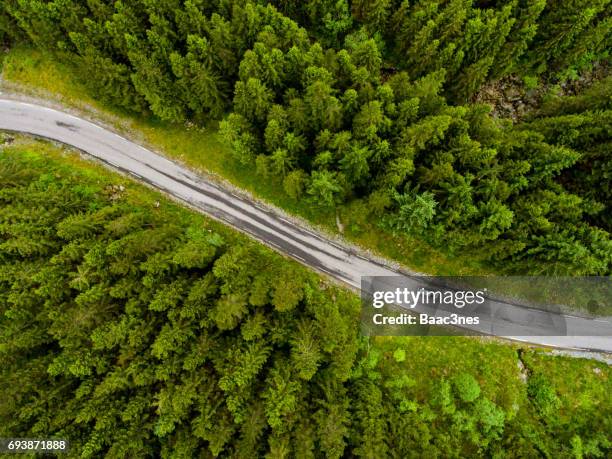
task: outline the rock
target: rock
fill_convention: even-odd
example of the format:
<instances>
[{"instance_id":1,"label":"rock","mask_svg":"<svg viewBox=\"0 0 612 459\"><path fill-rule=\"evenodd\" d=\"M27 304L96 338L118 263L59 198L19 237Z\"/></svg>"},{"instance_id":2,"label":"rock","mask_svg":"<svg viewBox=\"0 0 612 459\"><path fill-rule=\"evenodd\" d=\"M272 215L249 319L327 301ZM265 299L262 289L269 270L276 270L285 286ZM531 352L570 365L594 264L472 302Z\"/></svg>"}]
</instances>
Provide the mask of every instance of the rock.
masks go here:
<instances>
[{"instance_id":1,"label":"rock","mask_svg":"<svg viewBox=\"0 0 612 459\"><path fill-rule=\"evenodd\" d=\"M517 88L513 86L510 86L504 90L504 95L507 100L512 101L516 101L521 99L522 97L522 92Z\"/></svg>"},{"instance_id":2,"label":"rock","mask_svg":"<svg viewBox=\"0 0 612 459\"><path fill-rule=\"evenodd\" d=\"M517 366L519 370L519 379L520 379L522 383L527 383L528 377L528 373L520 357L517 361Z\"/></svg>"},{"instance_id":3,"label":"rock","mask_svg":"<svg viewBox=\"0 0 612 459\"><path fill-rule=\"evenodd\" d=\"M339 212L336 212L336 224L339 232L342 234L344 233L344 226L340 220Z\"/></svg>"},{"instance_id":4,"label":"rock","mask_svg":"<svg viewBox=\"0 0 612 459\"><path fill-rule=\"evenodd\" d=\"M13 143L15 139L14 138L14 137L8 134L0 134L0 144L4 144L9 145Z\"/></svg>"}]
</instances>

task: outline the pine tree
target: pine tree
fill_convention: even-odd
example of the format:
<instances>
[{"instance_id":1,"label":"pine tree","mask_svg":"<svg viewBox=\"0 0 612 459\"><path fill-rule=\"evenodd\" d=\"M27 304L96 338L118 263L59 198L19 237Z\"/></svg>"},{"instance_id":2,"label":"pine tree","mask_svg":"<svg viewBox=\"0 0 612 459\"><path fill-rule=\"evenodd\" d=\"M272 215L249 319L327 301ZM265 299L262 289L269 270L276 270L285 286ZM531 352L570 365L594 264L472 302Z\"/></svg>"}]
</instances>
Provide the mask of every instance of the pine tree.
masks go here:
<instances>
[{"instance_id":1,"label":"pine tree","mask_svg":"<svg viewBox=\"0 0 612 459\"><path fill-rule=\"evenodd\" d=\"M553 2L547 5L540 18L538 31L534 40L534 45L527 56L530 67L537 73L541 73L549 69L553 72L559 72L576 63L565 59L569 57L574 59L582 57L571 52L573 46L578 46L577 51L585 45L579 38L584 30L594 32L595 42L591 44L594 54L590 57L595 57L605 41L601 39L607 35L609 40L609 29L605 31L598 28L600 14L604 12L609 6L609 0L599 0L586 2L581 0L577 0L569 2ZM601 21L606 23L610 20L604 14Z\"/></svg>"},{"instance_id":2,"label":"pine tree","mask_svg":"<svg viewBox=\"0 0 612 459\"><path fill-rule=\"evenodd\" d=\"M328 171L313 171L307 193L312 196L313 201L322 206L334 206L338 201L342 190L339 184L336 176Z\"/></svg>"},{"instance_id":3,"label":"pine tree","mask_svg":"<svg viewBox=\"0 0 612 459\"><path fill-rule=\"evenodd\" d=\"M199 119L209 116L213 118L219 118L223 113L228 101L227 86L215 72L211 69L212 65L210 61L210 45L206 39L197 37L190 34L187 38L187 53L184 57L174 51L170 56L172 70L176 78L176 86L180 89L182 100L192 110L194 118Z\"/></svg>"},{"instance_id":4,"label":"pine tree","mask_svg":"<svg viewBox=\"0 0 612 459\"><path fill-rule=\"evenodd\" d=\"M260 123L264 121L271 106L273 95L271 91L259 80L255 78L249 78L246 82L238 81L235 86L234 107L237 112L253 123Z\"/></svg>"}]
</instances>

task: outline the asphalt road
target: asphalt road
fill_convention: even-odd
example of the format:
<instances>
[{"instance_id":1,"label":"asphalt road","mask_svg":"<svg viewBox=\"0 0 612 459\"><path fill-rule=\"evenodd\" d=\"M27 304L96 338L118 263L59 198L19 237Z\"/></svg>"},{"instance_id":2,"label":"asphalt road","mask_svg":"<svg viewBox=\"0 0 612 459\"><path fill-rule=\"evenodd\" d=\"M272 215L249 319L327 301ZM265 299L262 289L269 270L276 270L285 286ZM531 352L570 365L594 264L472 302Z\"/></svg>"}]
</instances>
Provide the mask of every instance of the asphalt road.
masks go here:
<instances>
[{"instance_id":1,"label":"asphalt road","mask_svg":"<svg viewBox=\"0 0 612 459\"><path fill-rule=\"evenodd\" d=\"M360 289L362 276L395 276L400 275L392 269L284 218L275 212L206 180L192 171L93 123L63 112L41 106L0 98L0 129L30 134L58 141L82 150L112 168L132 176L249 235L282 253L349 286ZM466 327L474 331L547 346L594 351L612 352L612 319L592 319L568 315L544 313L525 306L492 300L487 306L496 312L489 321L483 321L480 325ZM550 335L550 323L562 323L567 336L536 336L541 329L543 335ZM421 285L418 277L402 274L408 284L416 288Z\"/></svg>"}]
</instances>

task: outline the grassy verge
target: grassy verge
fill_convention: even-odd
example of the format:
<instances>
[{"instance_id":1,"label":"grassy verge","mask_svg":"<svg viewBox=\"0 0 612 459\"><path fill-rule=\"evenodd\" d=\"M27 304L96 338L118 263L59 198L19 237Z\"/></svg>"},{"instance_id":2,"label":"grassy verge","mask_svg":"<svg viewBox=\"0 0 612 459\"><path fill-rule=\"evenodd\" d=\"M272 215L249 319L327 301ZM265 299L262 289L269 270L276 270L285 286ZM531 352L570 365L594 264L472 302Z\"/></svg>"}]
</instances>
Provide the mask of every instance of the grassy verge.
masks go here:
<instances>
[{"instance_id":1,"label":"grassy verge","mask_svg":"<svg viewBox=\"0 0 612 459\"><path fill-rule=\"evenodd\" d=\"M378 337L373 340L376 349L381 350L393 373L405 373L414 380L414 388L418 398L422 400L430 396L432 382L444 378L450 378L462 373L470 373L476 377L484 394L506 410L511 410L513 405L522 404L525 400L525 390L519 376L519 369L517 363L517 346L513 344L481 341L476 338L431 336L427 337ZM395 362L393 355L399 348L406 353L406 359L401 362Z\"/></svg>"},{"instance_id":2,"label":"grassy verge","mask_svg":"<svg viewBox=\"0 0 612 459\"><path fill-rule=\"evenodd\" d=\"M612 428L612 368L604 363L558 356L535 349L525 349L518 346L449 337L394 337L373 339L372 352L378 352L383 363L380 383L385 384L400 375L407 375L415 402L420 403L435 400L442 380L451 381L455 378L467 374L474 376L485 398L492 401L503 410L506 422L504 436L507 440L505 455L515 451L518 457L545 457L555 450L553 443L563 445L564 453L561 457L605 457L611 446L609 433ZM533 450L521 450L525 445L520 445L527 437Z\"/></svg>"},{"instance_id":3,"label":"grassy verge","mask_svg":"<svg viewBox=\"0 0 612 459\"><path fill-rule=\"evenodd\" d=\"M607 424L612 424L612 374L611 367L597 362L553 356L532 350L524 353L522 358L532 376L541 375L549 382L559 396L560 405L559 414L559 422L564 423L572 422L587 418L589 413L598 412Z\"/></svg>"},{"instance_id":4,"label":"grassy verge","mask_svg":"<svg viewBox=\"0 0 612 459\"><path fill-rule=\"evenodd\" d=\"M29 48L16 47L5 56L1 88L57 101L64 105L101 120L114 128L128 133L130 137L190 166L195 169L215 175L292 214L303 218L320 227L329 233L338 235L334 210L318 208L305 201L296 201L286 195L279 181L265 180L256 175L253 167L244 166L235 161L229 149L217 138L217 128L214 124L204 127L167 123L151 117L135 116L102 104L95 100L79 79L77 67L52 56ZM414 270L439 275L454 275L483 274L488 272L475 254L456 256L434 249L422 241L407 237L393 235L381 229L376 222L369 219L365 202L355 201L340 208L339 214L345 227L344 237L348 240Z\"/></svg>"}]
</instances>

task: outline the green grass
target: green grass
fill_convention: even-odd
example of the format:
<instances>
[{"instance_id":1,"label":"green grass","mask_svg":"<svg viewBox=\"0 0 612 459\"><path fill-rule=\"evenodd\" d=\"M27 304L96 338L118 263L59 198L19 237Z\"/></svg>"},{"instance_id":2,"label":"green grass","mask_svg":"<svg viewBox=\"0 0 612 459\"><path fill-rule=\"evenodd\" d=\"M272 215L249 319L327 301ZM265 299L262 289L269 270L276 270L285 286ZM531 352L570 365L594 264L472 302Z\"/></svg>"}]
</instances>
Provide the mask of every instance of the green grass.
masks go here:
<instances>
[{"instance_id":1,"label":"green grass","mask_svg":"<svg viewBox=\"0 0 612 459\"><path fill-rule=\"evenodd\" d=\"M533 374L542 374L556 390L561 402L560 415L562 422L570 422L579 415L591 412L598 412L603 416L612 414L612 367L596 361L591 361L547 355L534 351L529 351L524 353L523 360Z\"/></svg>"},{"instance_id":2,"label":"green grass","mask_svg":"<svg viewBox=\"0 0 612 459\"><path fill-rule=\"evenodd\" d=\"M450 378L461 373L470 373L476 377L484 394L505 409L510 410L514 404L520 403L525 396L525 388L519 377L517 345L492 341L483 341L477 338L430 336L426 337L379 337L374 339L375 346L382 351L386 363L392 367L392 372L398 374L406 374L414 380L416 392L422 400L429 398L433 382L443 378ZM394 362L393 352L398 349L403 349L408 357L402 362Z\"/></svg>"},{"instance_id":3,"label":"green grass","mask_svg":"<svg viewBox=\"0 0 612 459\"><path fill-rule=\"evenodd\" d=\"M53 56L25 47L18 47L11 50L5 57L2 79L4 89L57 101L86 115L98 119L129 136L133 139L184 163L197 170L211 174L251 193L256 197L304 219L332 234L338 235L334 210L318 208L305 201L296 201L286 195L279 181L263 179L255 173L254 167L241 165L233 157L229 148L218 139L216 123L203 127L163 122L152 117L137 116L102 104L95 100L79 78L77 67ZM345 228L344 238L379 255L392 259L413 270L440 275L455 275L484 274L489 272L475 256L465 255L455 257L437 250L420 240L402 236L395 236L381 229L376 222L370 219L364 202L359 200L337 209Z\"/></svg>"},{"instance_id":4,"label":"green grass","mask_svg":"<svg viewBox=\"0 0 612 459\"><path fill-rule=\"evenodd\" d=\"M441 378L450 379L462 373L472 374L477 380L484 396L503 408L509 420L515 417L519 424L532 425L533 419L540 416L529 394L528 389L531 379L537 375L544 378L552 388L560 403L552 422L562 431L579 431L589 430L597 424L609 423L612 412L612 367L598 361L558 356L532 348L523 348L520 344L455 337L379 337L372 340L373 350L379 352L385 368L381 383L397 375L407 374L414 384L412 388L418 402L424 402L431 399L435 387ZM392 355L399 349L405 350L406 357L404 361L397 362ZM525 366L523 380L520 376L519 357Z\"/></svg>"}]
</instances>

